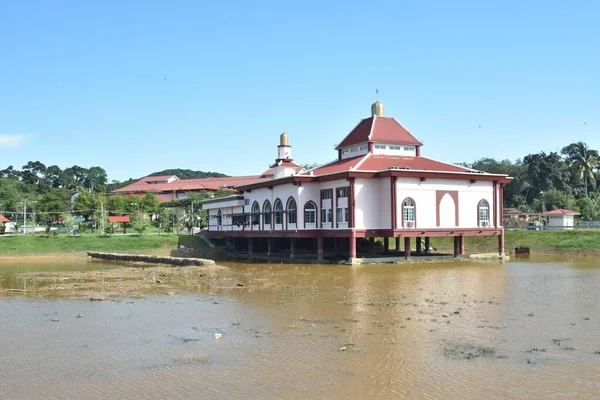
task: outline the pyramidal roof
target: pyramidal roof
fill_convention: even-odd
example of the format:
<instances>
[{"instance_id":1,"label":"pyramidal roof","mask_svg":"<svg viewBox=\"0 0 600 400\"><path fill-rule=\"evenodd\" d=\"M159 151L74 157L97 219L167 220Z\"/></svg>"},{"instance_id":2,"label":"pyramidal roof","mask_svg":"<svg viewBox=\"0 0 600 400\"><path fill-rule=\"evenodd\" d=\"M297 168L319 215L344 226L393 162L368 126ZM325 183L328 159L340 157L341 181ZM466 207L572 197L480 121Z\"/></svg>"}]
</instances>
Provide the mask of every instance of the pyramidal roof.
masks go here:
<instances>
[{"instance_id":1,"label":"pyramidal roof","mask_svg":"<svg viewBox=\"0 0 600 400\"><path fill-rule=\"evenodd\" d=\"M374 115L360 121L358 125L352 130L336 148L336 150L368 142L377 142L389 144L401 144L417 146L421 146L423 144L416 138L393 117L387 117Z\"/></svg>"}]
</instances>

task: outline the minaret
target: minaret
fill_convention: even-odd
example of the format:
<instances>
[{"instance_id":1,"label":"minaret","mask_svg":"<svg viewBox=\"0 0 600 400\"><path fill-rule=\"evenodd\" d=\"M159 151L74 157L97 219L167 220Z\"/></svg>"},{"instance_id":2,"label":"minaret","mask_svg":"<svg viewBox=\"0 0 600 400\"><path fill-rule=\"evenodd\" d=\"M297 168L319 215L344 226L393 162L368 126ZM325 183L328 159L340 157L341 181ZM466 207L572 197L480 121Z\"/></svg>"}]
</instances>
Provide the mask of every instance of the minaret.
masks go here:
<instances>
[{"instance_id":1,"label":"minaret","mask_svg":"<svg viewBox=\"0 0 600 400\"><path fill-rule=\"evenodd\" d=\"M285 132L280 135L280 143L278 146L278 156L276 160L276 162L285 161L292 161L291 154L291 147L289 144L288 136Z\"/></svg>"}]
</instances>

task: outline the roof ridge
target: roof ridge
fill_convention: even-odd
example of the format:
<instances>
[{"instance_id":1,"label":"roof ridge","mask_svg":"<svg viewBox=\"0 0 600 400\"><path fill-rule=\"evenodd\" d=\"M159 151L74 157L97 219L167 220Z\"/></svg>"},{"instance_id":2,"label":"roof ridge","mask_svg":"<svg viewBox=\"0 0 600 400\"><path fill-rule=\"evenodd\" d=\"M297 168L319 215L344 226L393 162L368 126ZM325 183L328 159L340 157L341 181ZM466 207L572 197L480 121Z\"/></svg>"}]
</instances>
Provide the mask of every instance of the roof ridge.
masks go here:
<instances>
[{"instance_id":1,"label":"roof ridge","mask_svg":"<svg viewBox=\"0 0 600 400\"><path fill-rule=\"evenodd\" d=\"M363 122L364 121L370 118L372 119L374 117L368 117L360 120L349 132L344 138L344 139L340 141L338 145L336 145L335 150L340 149L340 144L341 144L349 138L350 136Z\"/></svg>"},{"instance_id":2,"label":"roof ridge","mask_svg":"<svg viewBox=\"0 0 600 400\"><path fill-rule=\"evenodd\" d=\"M372 153L368 152L367 154L363 156L363 159L356 164L353 169L355 170L359 170L360 166L370 157Z\"/></svg>"},{"instance_id":3,"label":"roof ridge","mask_svg":"<svg viewBox=\"0 0 600 400\"><path fill-rule=\"evenodd\" d=\"M370 141L376 121L377 116L375 115L373 115L372 118L372 122L371 127L369 133L369 135L367 137L368 141Z\"/></svg>"},{"instance_id":4,"label":"roof ridge","mask_svg":"<svg viewBox=\"0 0 600 400\"><path fill-rule=\"evenodd\" d=\"M405 127L394 117L392 116L393 117L388 117L390 118L395 122L403 129L405 130L407 134L421 145L423 145L423 143L418 139Z\"/></svg>"}]
</instances>

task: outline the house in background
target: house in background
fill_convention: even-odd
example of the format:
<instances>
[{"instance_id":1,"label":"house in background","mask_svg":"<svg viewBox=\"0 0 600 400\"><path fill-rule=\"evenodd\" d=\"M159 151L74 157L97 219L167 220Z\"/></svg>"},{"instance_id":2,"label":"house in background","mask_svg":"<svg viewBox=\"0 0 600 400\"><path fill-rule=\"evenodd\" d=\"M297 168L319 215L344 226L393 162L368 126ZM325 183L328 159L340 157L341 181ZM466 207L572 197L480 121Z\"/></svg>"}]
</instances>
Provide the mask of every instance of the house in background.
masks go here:
<instances>
[{"instance_id":1,"label":"house in background","mask_svg":"<svg viewBox=\"0 0 600 400\"><path fill-rule=\"evenodd\" d=\"M575 217L581 214L576 211L561 209L556 209L545 213L545 215L547 218L548 222L546 226L547 229L570 229L574 228L575 224Z\"/></svg>"},{"instance_id":2,"label":"house in background","mask_svg":"<svg viewBox=\"0 0 600 400\"><path fill-rule=\"evenodd\" d=\"M111 194L122 194L128 196L142 196L148 193L153 193L161 203L186 199L188 192L204 191L215 192L222 189L229 189L233 191L233 186L242 185L249 183L273 178L273 171L270 169L259 175L231 177L215 177L192 179L179 179L176 175L164 176L148 176L141 179L136 182L119 189L112 191Z\"/></svg>"}]
</instances>

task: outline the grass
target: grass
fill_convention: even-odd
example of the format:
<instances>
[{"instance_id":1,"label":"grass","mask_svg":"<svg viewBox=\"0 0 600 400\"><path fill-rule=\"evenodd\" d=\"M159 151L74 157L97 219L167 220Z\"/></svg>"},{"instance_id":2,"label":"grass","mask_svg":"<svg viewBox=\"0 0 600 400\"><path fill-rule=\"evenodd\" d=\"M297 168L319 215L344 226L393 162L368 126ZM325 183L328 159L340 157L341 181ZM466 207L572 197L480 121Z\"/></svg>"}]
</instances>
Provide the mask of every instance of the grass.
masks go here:
<instances>
[{"instance_id":1,"label":"grass","mask_svg":"<svg viewBox=\"0 0 600 400\"><path fill-rule=\"evenodd\" d=\"M587 229L585 230L575 230L505 231L505 248L507 252L519 246L523 246L530 247L532 252L557 252L573 250L583 251L589 253L596 252L600 252L600 230ZM467 253L479 253L496 252L498 249L498 236L492 237L465 237L465 249ZM430 240L430 245L440 251L449 252L453 251L453 238L444 238L432 237ZM413 250L415 246L415 241L413 238L412 244ZM393 248L393 243L389 245Z\"/></svg>"},{"instance_id":2,"label":"grass","mask_svg":"<svg viewBox=\"0 0 600 400\"><path fill-rule=\"evenodd\" d=\"M90 251L133 253L139 253L143 251L166 249L174 249L177 245L178 235L124 235L102 236L90 234L76 237L72 237L64 235L53 236L37 235L31 235L0 237L0 256L13 255L46 255L72 253L79 253Z\"/></svg>"}]
</instances>

